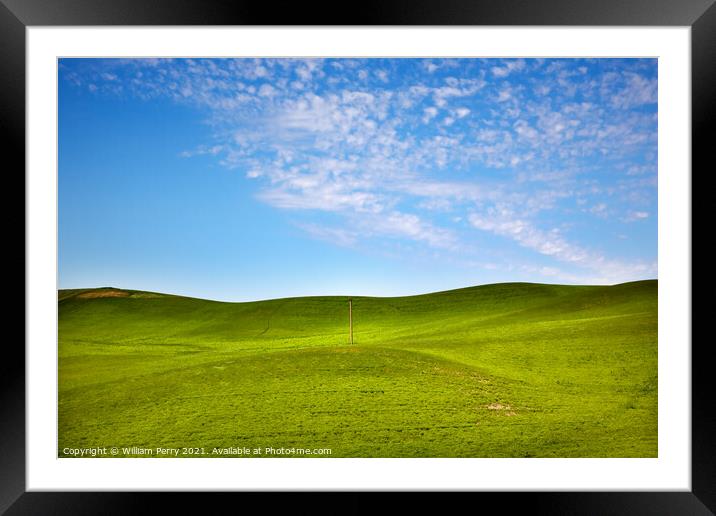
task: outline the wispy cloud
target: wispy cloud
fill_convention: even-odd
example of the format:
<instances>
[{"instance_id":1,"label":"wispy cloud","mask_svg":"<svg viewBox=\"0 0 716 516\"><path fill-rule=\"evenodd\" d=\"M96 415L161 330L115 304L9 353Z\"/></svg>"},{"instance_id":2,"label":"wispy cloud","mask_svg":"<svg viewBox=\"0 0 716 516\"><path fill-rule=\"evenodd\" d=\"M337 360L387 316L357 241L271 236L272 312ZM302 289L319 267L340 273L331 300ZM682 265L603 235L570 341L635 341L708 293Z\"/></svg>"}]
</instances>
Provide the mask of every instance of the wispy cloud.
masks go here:
<instances>
[{"instance_id":1,"label":"wispy cloud","mask_svg":"<svg viewBox=\"0 0 716 516\"><path fill-rule=\"evenodd\" d=\"M328 242L337 245L345 247L351 247L355 245L359 239L359 233L355 231L351 231L343 228L333 228L312 223L306 224L298 224L296 225L314 238Z\"/></svg>"},{"instance_id":2,"label":"wispy cloud","mask_svg":"<svg viewBox=\"0 0 716 516\"><path fill-rule=\"evenodd\" d=\"M473 227L513 239L521 245L545 255L553 257L560 261L580 264L584 264L594 260L587 252L579 247L569 243L557 228L548 231L544 231L537 228L530 221L517 216L508 210L490 208L485 215L470 214L468 218Z\"/></svg>"},{"instance_id":3,"label":"wispy cloud","mask_svg":"<svg viewBox=\"0 0 716 516\"><path fill-rule=\"evenodd\" d=\"M645 211L629 211L624 219L627 222L632 222L646 219L649 217L649 213Z\"/></svg>"},{"instance_id":4,"label":"wispy cloud","mask_svg":"<svg viewBox=\"0 0 716 516\"><path fill-rule=\"evenodd\" d=\"M546 231L538 228L531 222L516 216L508 210L490 209L486 215L472 214L468 218L472 225L479 229L512 239L520 245L561 262L577 266L587 272L575 277L589 278L592 283L613 283L627 281L635 277L652 276L657 274L656 262L647 262L643 261L629 262L607 258L600 253L583 248L568 241L557 227ZM554 272L546 275L558 275L565 278L569 276L557 268L541 268L541 275L550 270Z\"/></svg>"}]
</instances>

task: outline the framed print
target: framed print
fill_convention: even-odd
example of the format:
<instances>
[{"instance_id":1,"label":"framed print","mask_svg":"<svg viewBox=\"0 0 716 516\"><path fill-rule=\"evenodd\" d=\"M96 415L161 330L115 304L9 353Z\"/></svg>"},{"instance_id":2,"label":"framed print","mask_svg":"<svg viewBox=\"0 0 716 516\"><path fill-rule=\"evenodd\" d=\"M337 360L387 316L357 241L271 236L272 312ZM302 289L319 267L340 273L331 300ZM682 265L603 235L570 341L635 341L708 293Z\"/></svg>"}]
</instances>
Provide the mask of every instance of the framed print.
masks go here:
<instances>
[{"instance_id":1,"label":"framed print","mask_svg":"<svg viewBox=\"0 0 716 516\"><path fill-rule=\"evenodd\" d=\"M98 5L40 1L3 6L3 116L9 150L25 167L26 216L25 349L4 362L3 486L0 507L9 514L37 513L59 503L70 511L133 512L137 500L117 491L162 491L159 501L180 491L467 491L496 502L517 492L530 511L681 513L709 514L714 508L714 466L704 344L691 340L691 170L703 167L711 138L715 8L708 2L653 7L615 1L611 8L555 3L510 8L462 3L401 10L389 3L344 20L313 12L160 4L138 10L132 1Z\"/></svg>"}]
</instances>

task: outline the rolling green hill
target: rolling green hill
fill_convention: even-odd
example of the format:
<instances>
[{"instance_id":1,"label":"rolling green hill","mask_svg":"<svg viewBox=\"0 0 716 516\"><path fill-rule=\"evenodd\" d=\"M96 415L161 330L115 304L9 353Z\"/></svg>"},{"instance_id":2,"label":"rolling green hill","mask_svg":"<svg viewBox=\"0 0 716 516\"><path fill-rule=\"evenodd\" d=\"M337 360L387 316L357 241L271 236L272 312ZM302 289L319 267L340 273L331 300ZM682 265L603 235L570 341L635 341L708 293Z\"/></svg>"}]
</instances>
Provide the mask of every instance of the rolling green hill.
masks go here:
<instances>
[{"instance_id":1,"label":"rolling green hill","mask_svg":"<svg viewBox=\"0 0 716 516\"><path fill-rule=\"evenodd\" d=\"M349 343L347 297L306 297L242 303L225 303L163 294L108 288L59 291L59 456L71 456L76 448L118 447L118 456L139 456L126 448L203 448L204 457L222 456L218 450L228 448L262 448L261 456L273 456L265 448L331 449L331 457L657 457L657 280L609 286L569 286L517 283L496 284L417 296L393 298L353 297L354 346Z\"/></svg>"}]
</instances>

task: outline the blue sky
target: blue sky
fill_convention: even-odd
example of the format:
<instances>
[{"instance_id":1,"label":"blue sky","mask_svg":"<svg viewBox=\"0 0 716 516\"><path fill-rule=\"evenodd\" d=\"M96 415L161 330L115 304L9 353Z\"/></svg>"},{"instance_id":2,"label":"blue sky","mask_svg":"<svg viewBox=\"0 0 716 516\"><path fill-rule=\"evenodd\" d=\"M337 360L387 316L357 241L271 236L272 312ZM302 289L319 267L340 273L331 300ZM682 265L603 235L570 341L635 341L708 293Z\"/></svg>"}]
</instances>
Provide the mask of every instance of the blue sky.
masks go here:
<instances>
[{"instance_id":1,"label":"blue sky","mask_svg":"<svg viewBox=\"0 0 716 516\"><path fill-rule=\"evenodd\" d=\"M657 61L653 59L61 59L59 64L59 288L113 286L236 301L303 295L404 295L506 281L583 284L608 284L657 277Z\"/></svg>"}]
</instances>

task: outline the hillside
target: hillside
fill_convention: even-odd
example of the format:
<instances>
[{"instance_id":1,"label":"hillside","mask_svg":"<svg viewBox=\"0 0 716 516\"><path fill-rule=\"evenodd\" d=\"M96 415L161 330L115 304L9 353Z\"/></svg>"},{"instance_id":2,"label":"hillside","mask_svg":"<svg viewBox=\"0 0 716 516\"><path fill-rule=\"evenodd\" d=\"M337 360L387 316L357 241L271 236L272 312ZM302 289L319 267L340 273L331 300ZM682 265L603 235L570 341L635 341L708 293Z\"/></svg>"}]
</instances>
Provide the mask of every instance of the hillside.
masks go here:
<instances>
[{"instance_id":1,"label":"hillside","mask_svg":"<svg viewBox=\"0 0 716 516\"><path fill-rule=\"evenodd\" d=\"M571 286L507 283L398 298L353 297L354 345L349 346L347 297L304 297L242 303L225 303L163 294L107 288L59 291L59 448L83 446L205 447L255 446L332 448L332 456L385 457L657 456L657 281L653 280L610 286Z\"/></svg>"}]
</instances>

